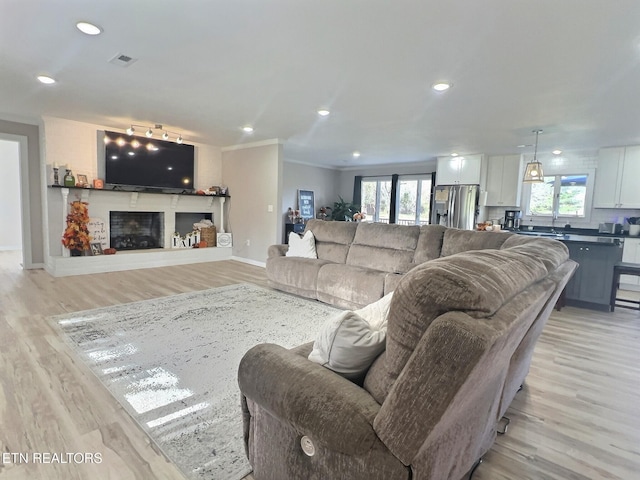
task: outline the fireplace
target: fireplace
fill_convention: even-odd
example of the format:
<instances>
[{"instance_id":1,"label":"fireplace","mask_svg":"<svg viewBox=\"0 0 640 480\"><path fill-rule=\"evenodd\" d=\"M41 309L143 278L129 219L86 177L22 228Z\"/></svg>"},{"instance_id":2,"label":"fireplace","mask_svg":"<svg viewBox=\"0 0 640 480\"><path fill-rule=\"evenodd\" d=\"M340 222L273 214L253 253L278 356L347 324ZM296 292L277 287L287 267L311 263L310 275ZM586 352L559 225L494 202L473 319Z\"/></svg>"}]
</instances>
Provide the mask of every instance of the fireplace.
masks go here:
<instances>
[{"instance_id":1,"label":"fireplace","mask_svg":"<svg viewBox=\"0 0 640 480\"><path fill-rule=\"evenodd\" d=\"M161 212L124 212L110 211L110 246L118 250L133 250L159 248L163 248L164 214Z\"/></svg>"}]
</instances>

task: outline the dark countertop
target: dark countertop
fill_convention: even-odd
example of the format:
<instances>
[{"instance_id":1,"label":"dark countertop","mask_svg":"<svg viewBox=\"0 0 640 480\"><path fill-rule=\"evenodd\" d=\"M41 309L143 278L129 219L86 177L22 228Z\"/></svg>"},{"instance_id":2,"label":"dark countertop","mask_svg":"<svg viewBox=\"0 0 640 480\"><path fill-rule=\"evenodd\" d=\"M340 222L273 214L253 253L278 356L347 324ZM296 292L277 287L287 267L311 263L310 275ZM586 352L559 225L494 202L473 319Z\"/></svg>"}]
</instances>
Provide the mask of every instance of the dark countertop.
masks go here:
<instances>
[{"instance_id":1,"label":"dark countertop","mask_svg":"<svg viewBox=\"0 0 640 480\"><path fill-rule=\"evenodd\" d=\"M531 231L527 230L514 231L514 233L530 236L537 236L555 239L567 243L583 243L603 245L620 246L624 243L624 239L629 235L618 235L598 233L596 229L573 229L569 232L558 231L557 233L552 233L550 229L545 230L535 230Z\"/></svg>"}]
</instances>

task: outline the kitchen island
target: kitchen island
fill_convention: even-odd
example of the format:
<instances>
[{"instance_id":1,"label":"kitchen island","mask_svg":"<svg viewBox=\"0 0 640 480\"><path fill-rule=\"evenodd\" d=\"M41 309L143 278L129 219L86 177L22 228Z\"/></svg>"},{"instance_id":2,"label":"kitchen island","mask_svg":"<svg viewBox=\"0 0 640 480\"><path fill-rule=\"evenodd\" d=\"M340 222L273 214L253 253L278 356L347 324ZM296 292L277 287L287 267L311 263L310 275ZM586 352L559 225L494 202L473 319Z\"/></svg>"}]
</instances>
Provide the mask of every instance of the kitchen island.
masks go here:
<instances>
[{"instance_id":1,"label":"kitchen island","mask_svg":"<svg viewBox=\"0 0 640 480\"><path fill-rule=\"evenodd\" d=\"M592 232L553 232L548 230L532 231L521 231L515 232L523 235L552 237L566 244L569 250L570 258L577 262L579 266L574 275L565 288L564 297L566 305L602 311L611 311L611 301L614 265L622 260L624 236L616 235L599 234Z\"/></svg>"}]
</instances>

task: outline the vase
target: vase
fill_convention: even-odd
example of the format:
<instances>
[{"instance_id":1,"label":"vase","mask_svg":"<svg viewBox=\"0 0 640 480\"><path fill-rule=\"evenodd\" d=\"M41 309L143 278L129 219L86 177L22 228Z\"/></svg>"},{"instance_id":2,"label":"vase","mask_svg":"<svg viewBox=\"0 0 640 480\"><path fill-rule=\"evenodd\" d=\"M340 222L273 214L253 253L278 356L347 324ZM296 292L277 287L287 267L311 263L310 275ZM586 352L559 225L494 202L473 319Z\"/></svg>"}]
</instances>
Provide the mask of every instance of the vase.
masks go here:
<instances>
[{"instance_id":1,"label":"vase","mask_svg":"<svg viewBox=\"0 0 640 480\"><path fill-rule=\"evenodd\" d=\"M84 251L79 249L72 249L70 250L72 258L73 257L80 256L84 256Z\"/></svg>"}]
</instances>

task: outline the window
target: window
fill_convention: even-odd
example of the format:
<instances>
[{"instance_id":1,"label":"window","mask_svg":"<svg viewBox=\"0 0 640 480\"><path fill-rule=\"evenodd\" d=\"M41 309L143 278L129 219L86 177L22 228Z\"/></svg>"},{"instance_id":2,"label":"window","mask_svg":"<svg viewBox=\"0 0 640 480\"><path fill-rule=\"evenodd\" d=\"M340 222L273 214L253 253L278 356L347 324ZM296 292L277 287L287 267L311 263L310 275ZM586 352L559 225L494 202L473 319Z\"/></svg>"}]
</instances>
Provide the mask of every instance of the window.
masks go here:
<instances>
[{"instance_id":1,"label":"window","mask_svg":"<svg viewBox=\"0 0 640 480\"><path fill-rule=\"evenodd\" d=\"M544 176L544 183L536 183L530 184L530 190L527 214L533 216L570 217L585 217L585 213L587 204L587 188L588 174L575 174L573 175L564 175Z\"/></svg>"},{"instance_id":2,"label":"window","mask_svg":"<svg viewBox=\"0 0 640 480\"><path fill-rule=\"evenodd\" d=\"M387 223L389 223L389 216L391 200L391 189L392 183L390 177L375 179L370 177L362 180L361 187L361 209L367 216L365 221Z\"/></svg>"},{"instance_id":3,"label":"window","mask_svg":"<svg viewBox=\"0 0 640 480\"><path fill-rule=\"evenodd\" d=\"M399 181L398 188L399 193L397 205L396 223L408 225L423 225L429 223L431 192L432 183L431 179L431 175L427 176L413 177L401 177Z\"/></svg>"},{"instance_id":4,"label":"window","mask_svg":"<svg viewBox=\"0 0 640 480\"><path fill-rule=\"evenodd\" d=\"M367 216L364 221L386 223L394 223L408 225L423 225L429 223L433 178L433 174L418 174L416 175L394 175L390 177L365 177L359 180L361 209Z\"/></svg>"}]
</instances>

